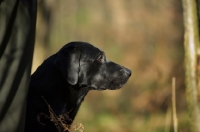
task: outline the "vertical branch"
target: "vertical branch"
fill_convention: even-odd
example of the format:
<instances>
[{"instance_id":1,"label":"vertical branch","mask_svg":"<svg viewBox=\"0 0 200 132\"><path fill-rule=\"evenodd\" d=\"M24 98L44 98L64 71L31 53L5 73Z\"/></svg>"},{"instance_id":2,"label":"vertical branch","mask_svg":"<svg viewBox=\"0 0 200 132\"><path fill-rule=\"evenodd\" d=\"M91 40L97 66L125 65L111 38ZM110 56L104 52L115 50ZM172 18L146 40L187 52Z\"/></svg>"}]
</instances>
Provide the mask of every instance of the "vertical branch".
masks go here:
<instances>
[{"instance_id":1,"label":"vertical branch","mask_svg":"<svg viewBox=\"0 0 200 132\"><path fill-rule=\"evenodd\" d=\"M176 82L175 77L173 77L172 80L172 109L173 113L172 111L173 115L173 120L174 128L174 132L178 132L178 120L176 110L176 87L175 84L176 84L175 80Z\"/></svg>"},{"instance_id":2,"label":"vertical branch","mask_svg":"<svg viewBox=\"0 0 200 132\"><path fill-rule=\"evenodd\" d=\"M198 78L197 73L197 50L199 43L198 21L197 16L198 15L197 10L196 0L182 0L183 4L184 14L184 25L185 31L184 38L185 58L185 62L186 88L187 99L189 112L191 119L191 126L192 132L200 132L200 124L199 126L200 120L200 113L198 101L198 87L197 82Z\"/></svg>"},{"instance_id":3,"label":"vertical branch","mask_svg":"<svg viewBox=\"0 0 200 132\"><path fill-rule=\"evenodd\" d=\"M198 93L200 93L200 44L199 46L200 43L198 43L197 48L197 52L198 56L197 61L197 70L198 82L197 86L198 84L197 88L198 86ZM200 21L199 23L200 20L200 6L199 8L200 4L200 0L196 0L197 4L197 13L198 19L197 17L199 24L198 22L198 32L199 34L197 35L200 35L199 31L200 33L200 31L199 27L200 29Z\"/></svg>"}]
</instances>

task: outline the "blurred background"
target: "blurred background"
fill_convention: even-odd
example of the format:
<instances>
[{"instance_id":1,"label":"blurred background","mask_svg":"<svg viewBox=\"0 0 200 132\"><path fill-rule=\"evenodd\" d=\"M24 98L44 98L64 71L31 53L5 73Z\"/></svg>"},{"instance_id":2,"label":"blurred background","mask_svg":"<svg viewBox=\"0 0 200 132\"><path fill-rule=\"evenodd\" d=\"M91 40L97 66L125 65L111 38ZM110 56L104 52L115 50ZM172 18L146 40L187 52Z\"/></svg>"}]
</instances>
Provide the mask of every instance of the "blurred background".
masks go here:
<instances>
[{"instance_id":1,"label":"blurred background","mask_svg":"<svg viewBox=\"0 0 200 132\"><path fill-rule=\"evenodd\" d=\"M62 46L71 41L86 41L105 51L107 58L132 70L132 75L129 81L122 89L114 91L90 91L86 97L75 119L74 124L80 123L84 124L85 132L173 132L171 93L172 85L172 77L176 77L176 90L178 125L180 132L189 132L189 125L186 102L184 79L184 64L183 33L183 16L181 0L114 0L101 0L97 1L87 0L38 0L38 7L37 30L32 72L48 57L52 54L56 53Z\"/></svg>"}]
</instances>

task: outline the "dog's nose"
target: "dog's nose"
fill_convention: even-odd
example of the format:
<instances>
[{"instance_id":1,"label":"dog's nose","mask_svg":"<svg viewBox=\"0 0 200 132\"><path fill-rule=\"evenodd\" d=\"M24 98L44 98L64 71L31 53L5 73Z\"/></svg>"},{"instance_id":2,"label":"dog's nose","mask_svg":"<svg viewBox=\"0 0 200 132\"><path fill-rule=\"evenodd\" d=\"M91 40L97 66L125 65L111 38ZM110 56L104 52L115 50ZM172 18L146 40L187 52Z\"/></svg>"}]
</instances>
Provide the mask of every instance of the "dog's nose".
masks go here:
<instances>
[{"instance_id":1,"label":"dog's nose","mask_svg":"<svg viewBox=\"0 0 200 132\"><path fill-rule=\"evenodd\" d=\"M128 74L126 75L130 77L132 72L130 72L132 71L126 68L125 71L126 74Z\"/></svg>"},{"instance_id":2,"label":"dog's nose","mask_svg":"<svg viewBox=\"0 0 200 132\"><path fill-rule=\"evenodd\" d=\"M124 66L123 69L121 69L124 73L126 75L129 77L130 77L132 72L130 72L132 71L126 68Z\"/></svg>"}]
</instances>

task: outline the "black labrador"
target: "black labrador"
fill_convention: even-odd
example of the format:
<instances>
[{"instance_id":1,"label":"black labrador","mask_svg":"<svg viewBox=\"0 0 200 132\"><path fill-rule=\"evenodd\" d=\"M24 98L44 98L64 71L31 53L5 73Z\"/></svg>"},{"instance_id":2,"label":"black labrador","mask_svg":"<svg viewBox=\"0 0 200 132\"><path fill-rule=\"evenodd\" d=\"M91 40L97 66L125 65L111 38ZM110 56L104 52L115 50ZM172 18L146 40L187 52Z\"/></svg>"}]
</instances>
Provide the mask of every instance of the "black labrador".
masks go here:
<instances>
[{"instance_id":1,"label":"black labrador","mask_svg":"<svg viewBox=\"0 0 200 132\"><path fill-rule=\"evenodd\" d=\"M131 71L126 68L106 59L104 52L90 44L85 42L70 42L64 46L55 54L51 56L42 63L33 74L31 77L30 85L27 98L27 110L25 126L25 132L50 132L63 131L67 131L67 129L65 130L61 127L59 127L59 120L63 121L60 125L66 126L69 128L72 123L83 100L87 93L91 90L115 90L120 88L126 83L128 79L131 75ZM57 119L55 119L55 115L57 115ZM62 117L58 115L66 115Z\"/></svg>"}]
</instances>

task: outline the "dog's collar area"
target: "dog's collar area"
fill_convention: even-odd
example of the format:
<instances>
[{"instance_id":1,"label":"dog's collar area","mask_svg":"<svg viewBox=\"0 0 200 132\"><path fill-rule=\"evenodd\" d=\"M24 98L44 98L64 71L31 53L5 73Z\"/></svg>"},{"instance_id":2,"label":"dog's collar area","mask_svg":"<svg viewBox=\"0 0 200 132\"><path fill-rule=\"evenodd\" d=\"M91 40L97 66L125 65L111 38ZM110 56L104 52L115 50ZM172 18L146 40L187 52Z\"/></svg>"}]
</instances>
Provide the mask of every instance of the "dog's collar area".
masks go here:
<instances>
[{"instance_id":1,"label":"dog's collar area","mask_svg":"<svg viewBox=\"0 0 200 132\"><path fill-rule=\"evenodd\" d=\"M79 91L81 88L78 83L74 85L69 84L73 90L74 89L75 91Z\"/></svg>"}]
</instances>

